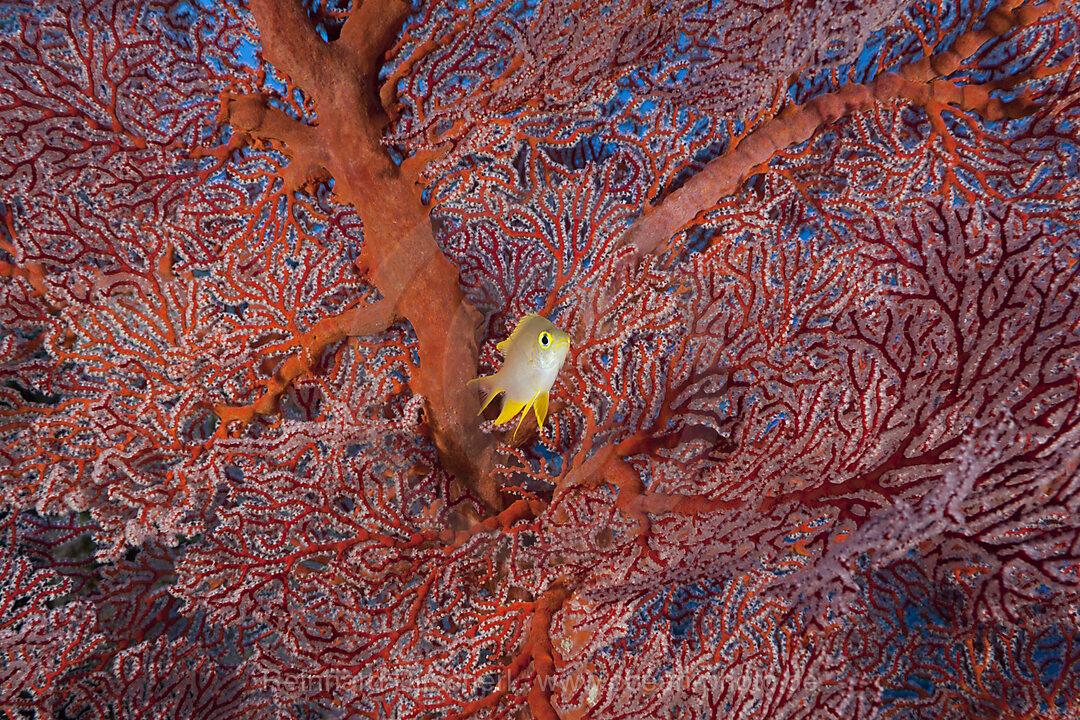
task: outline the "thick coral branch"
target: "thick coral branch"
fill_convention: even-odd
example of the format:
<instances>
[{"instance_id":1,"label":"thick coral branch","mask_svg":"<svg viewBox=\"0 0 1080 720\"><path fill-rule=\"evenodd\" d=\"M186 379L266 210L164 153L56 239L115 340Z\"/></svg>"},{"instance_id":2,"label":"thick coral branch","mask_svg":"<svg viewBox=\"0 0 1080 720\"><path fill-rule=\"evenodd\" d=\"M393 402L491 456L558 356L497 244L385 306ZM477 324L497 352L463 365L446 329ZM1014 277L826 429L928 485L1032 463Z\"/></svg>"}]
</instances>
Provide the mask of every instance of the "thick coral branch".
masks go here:
<instances>
[{"instance_id":1,"label":"thick coral branch","mask_svg":"<svg viewBox=\"0 0 1080 720\"><path fill-rule=\"evenodd\" d=\"M393 303L383 300L370 305L351 309L336 316L323 319L297 340L301 349L285 361L272 378L267 381L263 394L252 404L243 406L215 405L212 411L222 420L217 432L220 437L227 432L231 423L238 421L246 425L260 415L268 415L277 411L279 399L292 382L310 370L321 358L329 346L346 338L373 334L388 327L396 319Z\"/></svg>"},{"instance_id":2,"label":"thick coral branch","mask_svg":"<svg viewBox=\"0 0 1080 720\"><path fill-rule=\"evenodd\" d=\"M666 493L646 490L639 474L625 458L646 447L634 439L615 445L606 446L569 472L562 480L556 490L556 498L575 487L593 488L603 484L617 490L618 496L615 505L636 524L636 542L644 552L650 552L648 542L651 531L651 523L647 515L677 515L688 516L701 515L719 511L736 509L745 505L745 501L714 498L701 494Z\"/></svg>"},{"instance_id":3,"label":"thick coral branch","mask_svg":"<svg viewBox=\"0 0 1080 720\"><path fill-rule=\"evenodd\" d=\"M475 419L479 401L464 383L476 374L477 352L475 333L483 319L465 298L459 284L457 268L444 256L433 238L428 212L417 196L414 177L393 164L380 143L386 119L378 100L375 72L392 37L391 28L404 11L403 3L375 0L364 4L348 22L340 49L324 43L310 30L298 30L293 26L311 27L299 4L290 0L256 0L251 6L264 41L264 57L293 78L314 99L319 122L315 147L305 146L313 130L285 122L277 112L253 100L231 101L230 119L256 136L276 139L298 150L289 156L295 163L312 163L324 168L335 180L335 193L345 202L353 204L364 223L364 244L359 265L399 315L410 323L418 340L420 364L411 381L414 390L426 398L429 428L444 465L490 509L501 510L503 503L490 472L494 441L481 433Z\"/></svg>"},{"instance_id":4,"label":"thick coral branch","mask_svg":"<svg viewBox=\"0 0 1080 720\"><path fill-rule=\"evenodd\" d=\"M15 262L0 261L0 277L17 278L22 277L31 285L35 294L39 297L45 297L46 291L44 280L46 273L45 267L40 263L35 262L22 264ZM10 239L16 236L13 213L4 211L3 216L4 229ZM10 255L13 259L17 258L18 253L12 242L0 238L0 250Z\"/></svg>"},{"instance_id":5,"label":"thick coral branch","mask_svg":"<svg viewBox=\"0 0 1080 720\"><path fill-rule=\"evenodd\" d=\"M0 261L0 277L17 278L21 277L27 280L33 288L34 293L40 297L44 297L46 293L44 282L44 277L45 273L43 267L38 263L31 263L25 266L17 265L17 264Z\"/></svg>"},{"instance_id":6,"label":"thick coral branch","mask_svg":"<svg viewBox=\"0 0 1080 720\"><path fill-rule=\"evenodd\" d=\"M952 50L922 59L901 68L899 73L885 73L868 84L853 83L814 98L803 104L788 107L747 134L723 155L710 162L682 187L645 212L628 230L623 240L640 254L663 252L672 236L694 221L699 213L713 206L719 198L732 193L748 178L758 172L777 151L806 141L823 127L841 118L870 108L875 103L904 98L927 109L938 120L945 103L988 114L988 120L1014 116L1029 109L1025 102L1002 103L984 95L989 88L977 87L968 90L937 79L955 71L963 60L988 41L1015 27L1029 24L1056 9L1056 2L1014 9L1020 2L1008 2L989 14L982 28L962 34L955 42ZM943 123L937 122L934 127L940 134L944 129Z\"/></svg>"},{"instance_id":7,"label":"thick coral branch","mask_svg":"<svg viewBox=\"0 0 1080 720\"><path fill-rule=\"evenodd\" d=\"M550 697L551 693L547 681L555 672L554 650L550 637L550 627L554 616L570 596L571 592L561 583L556 583L541 595L534 612L529 634L529 645L531 652L531 657L537 677L528 696L528 704L535 718L539 720L559 720L558 714L551 704Z\"/></svg>"},{"instance_id":8,"label":"thick coral branch","mask_svg":"<svg viewBox=\"0 0 1080 720\"><path fill-rule=\"evenodd\" d=\"M573 594L561 579L553 584L534 602L529 604L532 610L528 638L510 663L506 665L496 689L491 693L477 700L465 703L460 713L451 716L451 720L463 720L472 717L482 710L496 706L507 695L510 681L518 677L531 662L537 675L526 699L534 717L549 720L559 720L559 716L551 703L550 679L555 673L555 654L550 631L551 625L555 615Z\"/></svg>"},{"instance_id":9,"label":"thick coral branch","mask_svg":"<svg viewBox=\"0 0 1080 720\"><path fill-rule=\"evenodd\" d=\"M900 72L906 79L918 82L928 82L936 78L947 76L956 71L964 60L974 54L982 45L1014 28L1032 24L1045 15L1056 11L1058 3L1054 0L1037 5L1022 5L1022 0L1006 0L987 14L981 27L961 34L954 42L951 48L933 55L928 55L903 67Z\"/></svg>"},{"instance_id":10,"label":"thick coral branch","mask_svg":"<svg viewBox=\"0 0 1080 720\"><path fill-rule=\"evenodd\" d=\"M284 153L290 160L283 173L286 188L291 191L299 190L315 182L327 180L329 176L326 166L327 162L323 148L324 140L319 128L302 123L292 118L282 111L269 105L264 95L247 95L239 96L227 93L222 95L221 121L229 123L242 132L241 137L232 139L227 147L233 147L235 142L255 140L265 142Z\"/></svg>"},{"instance_id":11,"label":"thick coral branch","mask_svg":"<svg viewBox=\"0 0 1080 720\"><path fill-rule=\"evenodd\" d=\"M410 12L409 3L399 0L363 0L362 4L351 13L336 44L352 54L358 67L364 74L369 86L374 86L382 59L391 46L403 22Z\"/></svg>"},{"instance_id":12,"label":"thick coral branch","mask_svg":"<svg viewBox=\"0 0 1080 720\"><path fill-rule=\"evenodd\" d=\"M484 532L493 532L497 530L508 532L516 532L527 526L515 526L518 521L539 516L547 506L543 501L519 499L510 505L502 512L477 523L466 530L443 530L439 535L440 539L450 544L448 549L460 547L467 539Z\"/></svg>"},{"instance_id":13,"label":"thick coral branch","mask_svg":"<svg viewBox=\"0 0 1080 720\"><path fill-rule=\"evenodd\" d=\"M287 75L318 104L330 103L346 78L341 77L335 64L329 61L330 51L317 32L302 3L291 0L252 0L251 7L259 29L263 57L276 68Z\"/></svg>"}]
</instances>

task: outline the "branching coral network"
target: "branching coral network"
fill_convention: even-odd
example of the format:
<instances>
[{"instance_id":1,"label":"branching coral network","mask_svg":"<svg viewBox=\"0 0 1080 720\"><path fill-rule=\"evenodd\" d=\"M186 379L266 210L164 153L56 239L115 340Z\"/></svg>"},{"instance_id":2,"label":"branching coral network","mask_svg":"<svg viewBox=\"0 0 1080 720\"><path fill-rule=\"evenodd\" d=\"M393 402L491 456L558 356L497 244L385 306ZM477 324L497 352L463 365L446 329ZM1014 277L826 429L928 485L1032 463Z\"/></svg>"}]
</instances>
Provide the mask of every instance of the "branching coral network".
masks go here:
<instances>
[{"instance_id":1,"label":"branching coral network","mask_svg":"<svg viewBox=\"0 0 1080 720\"><path fill-rule=\"evenodd\" d=\"M0 715L38 717L573 718L1068 717L1080 711L1076 600L1080 582L1080 277L1080 11L1069 2L786 3L499 1L320 3L272 0L204 5L85 0L0 9L0 179L0 375L0 649ZM572 335L543 431L528 417L516 438L484 420L469 380L498 363L494 345L527 313L540 311Z\"/></svg>"}]
</instances>

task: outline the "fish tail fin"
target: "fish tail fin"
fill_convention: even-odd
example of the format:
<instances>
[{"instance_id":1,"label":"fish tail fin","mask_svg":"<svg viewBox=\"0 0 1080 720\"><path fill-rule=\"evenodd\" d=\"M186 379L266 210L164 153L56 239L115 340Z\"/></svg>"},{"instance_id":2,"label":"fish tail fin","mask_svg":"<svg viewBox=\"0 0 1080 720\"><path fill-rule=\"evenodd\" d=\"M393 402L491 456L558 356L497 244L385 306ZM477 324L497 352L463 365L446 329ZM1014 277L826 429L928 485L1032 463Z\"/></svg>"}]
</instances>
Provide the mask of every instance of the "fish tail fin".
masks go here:
<instances>
[{"instance_id":1,"label":"fish tail fin","mask_svg":"<svg viewBox=\"0 0 1080 720\"><path fill-rule=\"evenodd\" d=\"M495 375L483 376L467 381L467 386L471 387L475 386L479 388L484 400L477 415L481 415L494 398L505 389L497 385L497 372Z\"/></svg>"}]
</instances>

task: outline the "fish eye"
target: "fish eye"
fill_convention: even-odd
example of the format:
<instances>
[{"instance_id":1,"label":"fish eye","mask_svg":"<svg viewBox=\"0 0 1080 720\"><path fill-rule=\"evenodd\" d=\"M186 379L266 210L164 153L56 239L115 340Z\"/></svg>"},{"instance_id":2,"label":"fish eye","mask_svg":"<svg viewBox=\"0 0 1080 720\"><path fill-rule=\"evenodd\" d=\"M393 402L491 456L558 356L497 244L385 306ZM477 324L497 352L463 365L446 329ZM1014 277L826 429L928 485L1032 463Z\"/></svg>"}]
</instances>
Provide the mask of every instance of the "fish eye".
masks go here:
<instances>
[{"instance_id":1,"label":"fish eye","mask_svg":"<svg viewBox=\"0 0 1080 720\"><path fill-rule=\"evenodd\" d=\"M549 333L545 331L540 334L539 338L539 342L541 347L545 348L549 346L551 341L551 337Z\"/></svg>"}]
</instances>

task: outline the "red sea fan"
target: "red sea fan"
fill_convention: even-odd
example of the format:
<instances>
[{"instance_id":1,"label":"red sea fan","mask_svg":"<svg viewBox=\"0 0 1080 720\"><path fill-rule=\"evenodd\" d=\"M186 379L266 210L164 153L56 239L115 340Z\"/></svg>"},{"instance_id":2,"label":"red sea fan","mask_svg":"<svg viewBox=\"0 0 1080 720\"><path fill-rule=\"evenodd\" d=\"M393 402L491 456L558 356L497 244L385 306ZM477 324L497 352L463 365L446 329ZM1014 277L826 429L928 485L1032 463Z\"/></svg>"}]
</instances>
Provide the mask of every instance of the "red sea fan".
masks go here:
<instances>
[{"instance_id":1,"label":"red sea fan","mask_svg":"<svg viewBox=\"0 0 1080 720\"><path fill-rule=\"evenodd\" d=\"M1079 10L1070 2L775 3L729 2L296 2L206 3L87 0L0 8L0 520L0 715L15 717L577 718L1072 717L1080 706L1076 604L1080 582L1080 369ZM546 314L573 338L542 433L529 418L515 441L483 418L466 381L500 362L494 345L528 312Z\"/></svg>"}]
</instances>

